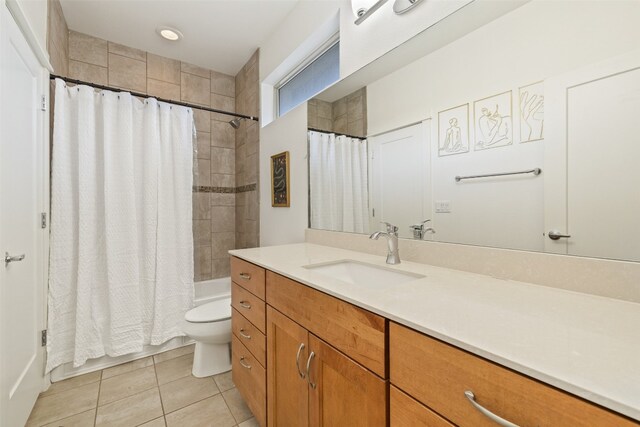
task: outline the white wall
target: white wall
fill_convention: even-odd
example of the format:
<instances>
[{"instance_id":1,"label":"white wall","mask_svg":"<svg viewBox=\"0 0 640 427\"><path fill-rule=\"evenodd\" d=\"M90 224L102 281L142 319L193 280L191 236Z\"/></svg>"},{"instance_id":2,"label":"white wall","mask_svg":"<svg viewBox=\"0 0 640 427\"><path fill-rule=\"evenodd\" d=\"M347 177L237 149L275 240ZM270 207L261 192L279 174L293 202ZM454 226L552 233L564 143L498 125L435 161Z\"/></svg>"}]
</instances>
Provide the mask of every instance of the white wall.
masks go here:
<instances>
[{"instance_id":1,"label":"white wall","mask_svg":"<svg viewBox=\"0 0 640 427\"><path fill-rule=\"evenodd\" d=\"M305 230L308 225L308 183L307 142L307 104L304 103L289 112L281 118L262 128L260 139L260 231L261 235L260 242L261 246L268 246L281 244L303 242ZM288 150L290 154L290 207L271 207L271 199L270 156Z\"/></svg>"},{"instance_id":2,"label":"white wall","mask_svg":"<svg viewBox=\"0 0 640 427\"><path fill-rule=\"evenodd\" d=\"M430 117L434 119L433 145L437 145L437 112L469 102L470 119L473 120L473 101L502 92L514 89L513 110L517 111L517 88L640 47L640 1L611 1L554 2L535 0L427 56L368 86L367 90L369 134L379 133ZM433 200L451 200L451 214L433 214L437 240L541 251L544 247L543 178L519 178L489 182L472 182L456 184L454 176L543 167L544 141L519 144L517 118L514 122L514 145L506 147L438 158L437 150L432 150L433 182Z\"/></svg>"},{"instance_id":3,"label":"white wall","mask_svg":"<svg viewBox=\"0 0 640 427\"><path fill-rule=\"evenodd\" d=\"M22 11L37 41L42 47L46 47L47 27L47 17L48 9L46 0L9 0L8 3L16 3Z\"/></svg>"}]
</instances>

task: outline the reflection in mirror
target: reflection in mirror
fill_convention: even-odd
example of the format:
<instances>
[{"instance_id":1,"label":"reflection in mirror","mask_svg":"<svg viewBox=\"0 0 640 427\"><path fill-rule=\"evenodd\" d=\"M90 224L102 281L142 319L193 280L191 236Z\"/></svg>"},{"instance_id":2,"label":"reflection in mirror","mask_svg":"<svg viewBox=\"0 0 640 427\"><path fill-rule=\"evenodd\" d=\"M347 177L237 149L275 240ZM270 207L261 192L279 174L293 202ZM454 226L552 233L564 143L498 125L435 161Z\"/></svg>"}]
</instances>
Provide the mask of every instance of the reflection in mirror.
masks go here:
<instances>
[{"instance_id":1,"label":"reflection in mirror","mask_svg":"<svg viewBox=\"0 0 640 427\"><path fill-rule=\"evenodd\" d=\"M310 169L310 226L314 228L367 233L381 229L381 220L398 225L401 237L573 255L640 261L640 192L636 191L640 178L640 152L635 125L640 104L640 2L553 2L533 0L494 20L463 31L453 15L308 102ZM451 29L454 21L460 38L435 46L444 29ZM380 75L381 63L394 65Z\"/></svg>"}]
</instances>

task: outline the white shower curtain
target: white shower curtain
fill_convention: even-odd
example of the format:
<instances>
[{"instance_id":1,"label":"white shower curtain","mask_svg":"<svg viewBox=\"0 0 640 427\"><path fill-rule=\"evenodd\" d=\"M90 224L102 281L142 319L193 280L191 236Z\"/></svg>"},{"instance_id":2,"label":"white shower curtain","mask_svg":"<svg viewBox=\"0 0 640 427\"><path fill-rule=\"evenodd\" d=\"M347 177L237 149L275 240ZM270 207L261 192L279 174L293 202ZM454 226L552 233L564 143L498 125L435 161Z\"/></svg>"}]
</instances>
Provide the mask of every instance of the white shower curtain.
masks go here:
<instances>
[{"instance_id":1,"label":"white shower curtain","mask_svg":"<svg viewBox=\"0 0 640 427\"><path fill-rule=\"evenodd\" d=\"M309 136L309 172L310 176L311 228L350 232L365 233L369 232L368 203L367 155L367 141L346 136L310 131Z\"/></svg>"},{"instance_id":2,"label":"white shower curtain","mask_svg":"<svg viewBox=\"0 0 640 427\"><path fill-rule=\"evenodd\" d=\"M192 225L193 115L190 109L158 102L154 99L139 100L127 93L97 92L86 86L67 87L61 80L56 80L52 164L50 267L48 313L47 371L70 360L76 366L103 355L116 356L141 351L146 344L156 345L183 334L180 325L185 312L193 305L193 248Z\"/></svg>"}]
</instances>

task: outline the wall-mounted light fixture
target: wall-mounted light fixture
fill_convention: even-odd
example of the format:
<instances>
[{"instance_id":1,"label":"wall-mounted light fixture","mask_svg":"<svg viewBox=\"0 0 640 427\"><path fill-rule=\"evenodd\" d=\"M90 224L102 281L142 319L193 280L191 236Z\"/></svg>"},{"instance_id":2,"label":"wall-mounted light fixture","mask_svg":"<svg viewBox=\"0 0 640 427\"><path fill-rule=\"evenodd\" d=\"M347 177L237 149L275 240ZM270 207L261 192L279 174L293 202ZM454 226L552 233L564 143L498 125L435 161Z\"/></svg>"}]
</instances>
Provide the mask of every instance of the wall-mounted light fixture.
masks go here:
<instances>
[{"instance_id":1,"label":"wall-mounted light fixture","mask_svg":"<svg viewBox=\"0 0 640 427\"><path fill-rule=\"evenodd\" d=\"M422 0L395 0L393 7L394 12L399 15L405 13L409 11L422 2Z\"/></svg>"},{"instance_id":2,"label":"wall-mounted light fixture","mask_svg":"<svg viewBox=\"0 0 640 427\"><path fill-rule=\"evenodd\" d=\"M351 0L352 8L353 12L357 19L353 22L357 25L361 24L365 20L381 7L388 0Z\"/></svg>"}]
</instances>

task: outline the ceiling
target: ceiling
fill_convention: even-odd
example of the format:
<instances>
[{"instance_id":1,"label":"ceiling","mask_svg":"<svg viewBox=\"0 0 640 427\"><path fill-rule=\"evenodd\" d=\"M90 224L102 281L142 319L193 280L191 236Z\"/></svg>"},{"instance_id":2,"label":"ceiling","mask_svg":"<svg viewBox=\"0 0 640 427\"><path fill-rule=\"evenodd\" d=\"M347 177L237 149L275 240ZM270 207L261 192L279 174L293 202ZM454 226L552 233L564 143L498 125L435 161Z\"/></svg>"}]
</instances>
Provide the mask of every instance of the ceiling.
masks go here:
<instances>
[{"instance_id":1,"label":"ceiling","mask_svg":"<svg viewBox=\"0 0 640 427\"><path fill-rule=\"evenodd\" d=\"M299 0L60 0L69 29L167 57L173 58L232 75L237 73L265 39L269 37L294 7ZM174 27L183 33L184 38L176 43L162 39L155 31L158 26Z\"/></svg>"}]
</instances>

